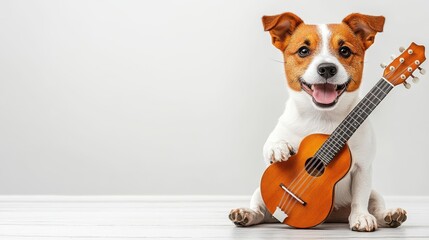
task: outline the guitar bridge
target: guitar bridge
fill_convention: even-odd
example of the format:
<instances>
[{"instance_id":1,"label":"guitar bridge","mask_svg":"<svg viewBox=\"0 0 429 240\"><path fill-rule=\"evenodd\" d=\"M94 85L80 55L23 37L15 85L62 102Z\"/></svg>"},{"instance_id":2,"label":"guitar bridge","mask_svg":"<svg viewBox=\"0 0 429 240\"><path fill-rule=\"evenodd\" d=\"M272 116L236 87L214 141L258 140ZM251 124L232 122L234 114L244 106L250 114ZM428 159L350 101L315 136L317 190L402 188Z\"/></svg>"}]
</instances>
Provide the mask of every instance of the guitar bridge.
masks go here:
<instances>
[{"instance_id":1,"label":"guitar bridge","mask_svg":"<svg viewBox=\"0 0 429 240\"><path fill-rule=\"evenodd\" d=\"M288 216L283 210L278 207L276 207L276 209L274 213L271 215L275 218L282 223L283 223L283 222Z\"/></svg>"}]
</instances>

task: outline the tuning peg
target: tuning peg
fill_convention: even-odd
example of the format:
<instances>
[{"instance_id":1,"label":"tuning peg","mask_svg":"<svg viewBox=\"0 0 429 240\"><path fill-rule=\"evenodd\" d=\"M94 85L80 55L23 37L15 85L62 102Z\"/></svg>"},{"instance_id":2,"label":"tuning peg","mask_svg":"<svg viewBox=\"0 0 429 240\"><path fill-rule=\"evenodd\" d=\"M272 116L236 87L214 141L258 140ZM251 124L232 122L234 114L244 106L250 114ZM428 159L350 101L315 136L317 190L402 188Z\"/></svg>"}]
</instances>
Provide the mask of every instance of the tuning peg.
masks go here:
<instances>
[{"instance_id":1,"label":"tuning peg","mask_svg":"<svg viewBox=\"0 0 429 240\"><path fill-rule=\"evenodd\" d=\"M413 78L412 79L413 83L418 83L420 79L412 74L409 75Z\"/></svg>"},{"instance_id":2,"label":"tuning peg","mask_svg":"<svg viewBox=\"0 0 429 240\"><path fill-rule=\"evenodd\" d=\"M393 54L389 57L393 60L396 59L396 55Z\"/></svg>"},{"instance_id":3,"label":"tuning peg","mask_svg":"<svg viewBox=\"0 0 429 240\"><path fill-rule=\"evenodd\" d=\"M411 87L411 85L405 81L404 80L403 85L404 85L406 89L410 89Z\"/></svg>"},{"instance_id":4,"label":"tuning peg","mask_svg":"<svg viewBox=\"0 0 429 240\"><path fill-rule=\"evenodd\" d=\"M426 74L426 70L420 67L417 68L420 70L420 74L425 75Z\"/></svg>"},{"instance_id":5,"label":"tuning peg","mask_svg":"<svg viewBox=\"0 0 429 240\"><path fill-rule=\"evenodd\" d=\"M387 64L383 63L380 63L380 67L384 69L385 68L387 67Z\"/></svg>"},{"instance_id":6,"label":"tuning peg","mask_svg":"<svg viewBox=\"0 0 429 240\"><path fill-rule=\"evenodd\" d=\"M400 48L399 46L399 50L401 53L405 51L405 49L402 45Z\"/></svg>"}]
</instances>

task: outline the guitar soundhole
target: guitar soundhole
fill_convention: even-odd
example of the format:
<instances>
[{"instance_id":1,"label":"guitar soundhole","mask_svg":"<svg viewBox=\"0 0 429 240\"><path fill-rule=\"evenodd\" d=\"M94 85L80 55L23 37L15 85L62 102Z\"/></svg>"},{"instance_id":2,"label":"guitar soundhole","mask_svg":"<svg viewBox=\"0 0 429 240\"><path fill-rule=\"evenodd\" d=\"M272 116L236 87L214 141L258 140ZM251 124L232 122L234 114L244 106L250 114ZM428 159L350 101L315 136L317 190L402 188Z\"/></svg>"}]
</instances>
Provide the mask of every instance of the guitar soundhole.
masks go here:
<instances>
[{"instance_id":1,"label":"guitar soundhole","mask_svg":"<svg viewBox=\"0 0 429 240\"><path fill-rule=\"evenodd\" d=\"M316 177L317 177L321 176L324 172L325 168L325 166L322 161L316 158L310 158L306 161L305 165L305 169L309 175Z\"/></svg>"}]
</instances>

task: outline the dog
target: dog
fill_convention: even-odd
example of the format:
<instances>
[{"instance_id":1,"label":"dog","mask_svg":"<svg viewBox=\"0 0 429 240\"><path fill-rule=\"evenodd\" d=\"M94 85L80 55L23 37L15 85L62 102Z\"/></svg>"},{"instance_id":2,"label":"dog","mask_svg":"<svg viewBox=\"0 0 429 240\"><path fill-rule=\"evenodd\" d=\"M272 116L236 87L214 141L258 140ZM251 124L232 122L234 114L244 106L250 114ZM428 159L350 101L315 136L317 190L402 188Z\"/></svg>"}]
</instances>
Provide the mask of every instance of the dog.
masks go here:
<instances>
[{"instance_id":1,"label":"dog","mask_svg":"<svg viewBox=\"0 0 429 240\"><path fill-rule=\"evenodd\" d=\"M358 92L362 79L365 52L374 42L376 34L383 31L385 19L383 16L375 16L353 13L344 18L340 24L327 24L313 25L305 24L302 19L289 11L278 15L270 16L263 16L262 20L265 31L269 31L273 45L283 53L285 71L289 95L284 112L280 117L276 126L269 136L263 148L264 160L268 165L277 162L286 161L298 148L301 140L306 136L313 133L331 134L340 123L360 100ZM380 227L399 227L407 218L406 211L400 208L386 209L383 197L372 189L372 164L375 154L375 144L373 131L367 119L349 140L348 144L353 156L353 162L350 170L344 178L338 182L335 188L334 207L326 222L348 222L351 230L358 231L373 231ZM262 223L279 222L266 210L259 188L253 194L249 208L242 208L232 209L229 215L230 221L239 226L249 226Z\"/></svg>"}]
</instances>

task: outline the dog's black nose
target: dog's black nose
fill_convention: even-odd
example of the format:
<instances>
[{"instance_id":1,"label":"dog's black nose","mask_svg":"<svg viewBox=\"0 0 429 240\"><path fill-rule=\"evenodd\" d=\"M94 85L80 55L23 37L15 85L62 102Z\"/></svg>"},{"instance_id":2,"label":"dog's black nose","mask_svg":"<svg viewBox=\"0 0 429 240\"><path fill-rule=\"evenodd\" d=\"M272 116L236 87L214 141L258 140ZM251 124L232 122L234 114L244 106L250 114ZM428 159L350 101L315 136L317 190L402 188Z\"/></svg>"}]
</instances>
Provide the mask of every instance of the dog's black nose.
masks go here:
<instances>
[{"instance_id":1,"label":"dog's black nose","mask_svg":"<svg viewBox=\"0 0 429 240\"><path fill-rule=\"evenodd\" d=\"M329 63L323 63L319 65L317 70L318 70L319 75L320 75L326 79L334 76L337 72L337 68L335 64Z\"/></svg>"}]
</instances>

